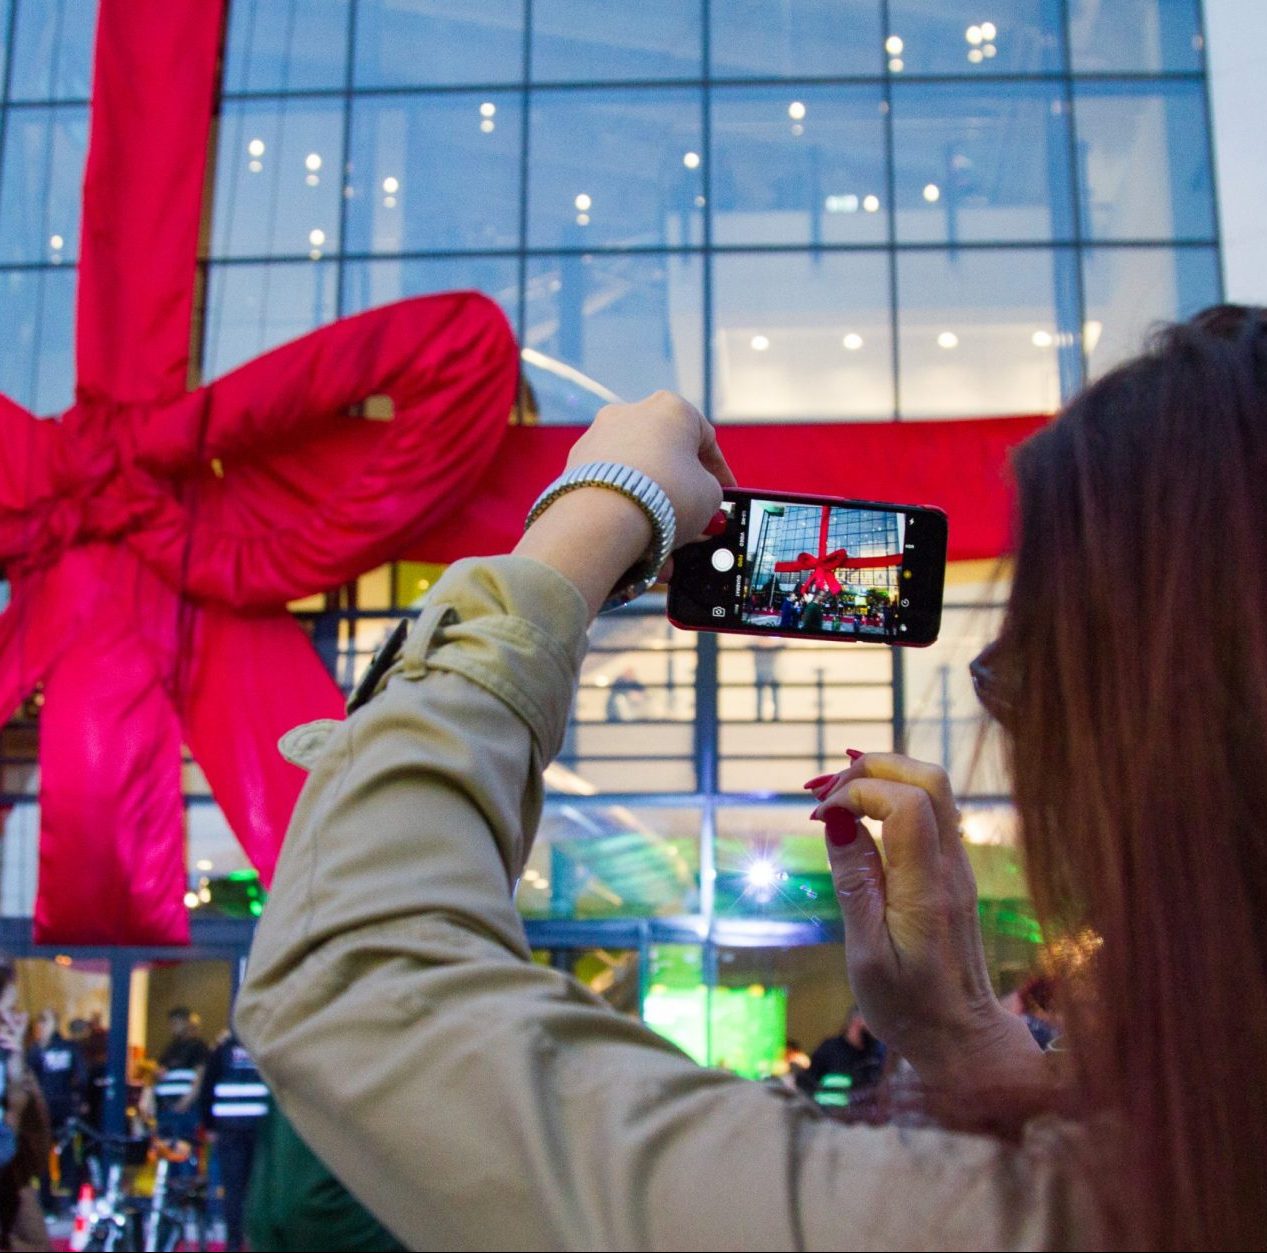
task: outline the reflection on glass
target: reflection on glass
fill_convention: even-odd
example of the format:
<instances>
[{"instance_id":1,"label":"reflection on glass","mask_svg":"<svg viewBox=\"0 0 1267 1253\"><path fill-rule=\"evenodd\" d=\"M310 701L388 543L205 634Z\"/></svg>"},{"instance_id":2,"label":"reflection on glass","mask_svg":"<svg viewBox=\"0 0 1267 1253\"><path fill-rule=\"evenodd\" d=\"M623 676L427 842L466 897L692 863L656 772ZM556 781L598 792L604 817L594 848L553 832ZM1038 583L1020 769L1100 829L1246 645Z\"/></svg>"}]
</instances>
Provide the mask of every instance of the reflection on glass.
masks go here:
<instances>
[{"instance_id":1,"label":"reflection on glass","mask_svg":"<svg viewBox=\"0 0 1267 1253\"><path fill-rule=\"evenodd\" d=\"M720 785L722 791L801 794L801 785L811 776L839 767L846 744L869 752L892 747L892 659L890 650L881 646L783 641L771 650L767 642L738 636L721 636L718 663L720 738Z\"/></svg>"},{"instance_id":2,"label":"reflection on glass","mask_svg":"<svg viewBox=\"0 0 1267 1253\"><path fill-rule=\"evenodd\" d=\"M623 806L575 806L559 801L549 804L518 887L515 902L526 917L588 918L657 916L687 914L698 909L700 832L698 811L672 808L636 809Z\"/></svg>"},{"instance_id":3,"label":"reflection on glass","mask_svg":"<svg viewBox=\"0 0 1267 1253\"><path fill-rule=\"evenodd\" d=\"M711 0L711 74L716 77L775 77L873 75L880 72L886 58L879 0L784 0L776 5L764 0Z\"/></svg>"},{"instance_id":4,"label":"reflection on glass","mask_svg":"<svg viewBox=\"0 0 1267 1253\"><path fill-rule=\"evenodd\" d=\"M1062 366L1078 366L1074 258L1068 249L1025 249L903 253L898 256L898 297L901 375L899 391L902 415L919 418L943 418L1052 412L1062 399ZM1068 392L1078 385L1076 368L1069 375Z\"/></svg>"},{"instance_id":5,"label":"reflection on glass","mask_svg":"<svg viewBox=\"0 0 1267 1253\"><path fill-rule=\"evenodd\" d=\"M1212 247L1176 248L1120 248L1105 247L1087 249L1082 257L1087 317L1084 339L1090 377L1096 377L1142 350L1147 333L1158 322L1185 319L1222 299L1217 251Z\"/></svg>"},{"instance_id":6,"label":"reflection on glass","mask_svg":"<svg viewBox=\"0 0 1267 1253\"><path fill-rule=\"evenodd\" d=\"M212 256L257 257L278 255L319 256L338 249L344 112L340 104L286 99L276 102L231 102L224 104L220 123L212 239Z\"/></svg>"},{"instance_id":7,"label":"reflection on glass","mask_svg":"<svg viewBox=\"0 0 1267 1253\"><path fill-rule=\"evenodd\" d=\"M940 638L927 649L909 649L903 653L907 749L911 756L940 765L947 771L957 795L1005 794L1009 790L1002 755L1002 737L988 725L968 672L968 664L997 634L1002 616L1001 605L1009 590L1004 580L993 586L985 568L979 582L965 583L952 564L949 570Z\"/></svg>"},{"instance_id":8,"label":"reflection on glass","mask_svg":"<svg viewBox=\"0 0 1267 1253\"><path fill-rule=\"evenodd\" d=\"M609 89L536 92L531 99L529 214L529 244L537 247L640 246L675 246L700 242L703 201L701 93L693 89Z\"/></svg>"},{"instance_id":9,"label":"reflection on glass","mask_svg":"<svg viewBox=\"0 0 1267 1253\"><path fill-rule=\"evenodd\" d=\"M532 0L532 76L535 81L587 81L618 79L700 78L702 74L701 51L701 4L696 0L644 0L636 5L624 3L596 3L592 0Z\"/></svg>"},{"instance_id":10,"label":"reflection on glass","mask_svg":"<svg viewBox=\"0 0 1267 1253\"><path fill-rule=\"evenodd\" d=\"M888 67L891 74L941 74L980 75L1051 72L1063 69L1062 0L992 0L984 6L977 0L939 0L935 5L923 0L889 0Z\"/></svg>"},{"instance_id":11,"label":"reflection on glass","mask_svg":"<svg viewBox=\"0 0 1267 1253\"><path fill-rule=\"evenodd\" d=\"M521 107L518 93L488 92L364 98L353 105L346 248L355 252L438 251L516 247L519 241L521 153Z\"/></svg>"},{"instance_id":12,"label":"reflection on glass","mask_svg":"<svg viewBox=\"0 0 1267 1253\"><path fill-rule=\"evenodd\" d=\"M18 804L0 812L0 837L6 854L0 864L0 916L8 918L29 918L33 915L38 880L39 808L34 804Z\"/></svg>"},{"instance_id":13,"label":"reflection on glass","mask_svg":"<svg viewBox=\"0 0 1267 1253\"><path fill-rule=\"evenodd\" d=\"M817 87L798 84L785 87L719 87L712 93L711 207L714 244L762 244L881 243L887 238L888 216L878 209L886 190L882 101L879 87Z\"/></svg>"},{"instance_id":14,"label":"reflection on glass","mask_svg":"<svg viewBox=\"0 0 1267 1253\"><path fill-rule=\"evenodd\" d=\"M1078 84L1075 89L1075 117L1082 188L1082 232L1087 239L1212 239L1215 229L1207 118L1201 84L1182 82L1159 84Z\"/></svg>"},{"instance_id":15,"label":"reflection on glass","mask_svg":"<svg viewBox=\"0 0 1267 1253\"><path fill-rule=\"evenodd\" d=\"M1074 233L1069 136L1063 90L1057 86L1012 84L990 91L953 84L935 85L895 84L893 98L897 235L900 242L939 242L1071 239Z\"/></svg>"},{"instance_id":16,"label":"reflection on glass","mask_svg":"<svg viewBox=\"0 0 1267 1253\"><path fill-rule=\"evenodd\" d=\"M280 344L285 343L332 320L335 315L337 277L335 265L327 262L297 262L266 265L213 266L210 273L205 326L204 378L210 380Z\"/></svg>"},{"instance_id":17,"label":"reflection on glass","mask_svg":"<svg viewBox=\"0 0 1267 1253\"><path fill-rule=\"evenodd\" d=\"M284 5L272 0L234 0L229 6L229 21L225 52L224 90L228 92L249 91L288 91L342 87L346 77L346 50L350 0L292 0Z\"/></svg>"},{"instance_id":18,"label":"reflection on glass","mask_svg":"<svg viewBox=\"0 0 1267 1253\"><path fill-rule=\"evenodd\" d=\"M6 121L3 163L0 167L0 262L26 262L73 263L79 252L82 175L86 156L88 124L87 109L79 105L44 109L10 109Z\"/></svg>"},{"instance_id":19,"label":"reflection on glass","mask_svg":"<svg viewBox=\"0 0 1267 1253\"><path fill-rule=\"evenodd\" d=\"M342 314L356 313L409 297L449 291L474 290L482 292L498 302L513 326L518 318L518 260L512 257L462 257L458 258L391 258L359 263L346 263L343 268Z\"/></svg>"},{"instance_id":20,"label":"reflection on glass","mask_svg":"<svg viewBox=\"0 0 1267 1253\"><path fill-rule=\"evenodd\" d=\"M39 415L62 413L72 402L75 375L73 349L76 272L69 268L62 270L37 269L0 272L0 308L4 309L5 334L0 335L0 392Z\"/></svg>"},{"instance_id":21,"label":"reflection on glass","mask_svg":"<svg viewBox=\"0 0 1267 1253\"><path fill-rule=\"evenodd\" d=\"M561 752L547 773L547 785L552 791L581 796L601 791L689 790L694 787L694 739L696 650L693 636L674 629L664 616L662 599L652 597L647 612L622 614L600 619L591 631L591 648L583 664L577 698Z\"/></svg>"},{"instance_id":22,"label":"reflection on glass","mask_svg":"<svg viewBox=\"0 0 1267 1253\"><path fill-rule=\"evenodd\" d=\"M826 925L835 922L837 913L822 826L810 820L806 808L751 807L722 810L719 814L716 853L715 910L719 917L742 916Z\"/></svg>"},{"instance_id":23,"label":"reflection on glass","mask_svg":"<svg viewBox=\"0 0 1267 1253\"><path fill-rule=\"evenodd\" d=\"M556 390L560 400L570 397L567 409L543 411L544 421L575 421L614 396L633 401L661 387L675 391L702 406L702 343L703 263L698 256L643 254L618 255L569 254L531 258L528 265L524 349L550 358L561 384ZM570 368L570 375L559 372L558 364Z\"/></svg>"},{"instance_id":24,"label":"reflection on glass","mask_svg":"<svg viewBox=\"0 0 1267 1253\"><path fill-rule=\"evenodd\" d=\"M513 83L522 81L524 68L524 0L387 0L358 0L354 71L356 84L365 87L476 83Z\"/></svg>"},{"instance_id":25,"label":"reflection on glass","mask_svg":"<svg viewBox=\"0 0 1267 1253\"><path fill-rule=\"evenodd\" d=\"M881 253L808 253L720 254L713 261L714 389L712 416L719 421L828 421L838 419L891 420L894 410L888 257Z\"/></svg>"},{"instance_id":26,"label":"reflection on glass","mask_svg":"<svg viewBox=\"0 0 1267 1253\"><path fill-rule=\"evenodd\" d=\"M1142 72L1197 70L1203 65L1203 46L1197 0L1113 0L1112 4L1097 0L1068 0L1072 67L1075 72L1129 71Z\"/></svg>"},{"instance_id":27,"label":"reflection on glass","mask_svg":"<svg viewBox=\"0 0 1267 1253\"><path fill-rule=\"evenodd\" d=\"M9 97L14 100L87 100L90 94L94 34L98 6L96 0L16 0L12 31L11 75Z\"/></svg>"}]
</instances>

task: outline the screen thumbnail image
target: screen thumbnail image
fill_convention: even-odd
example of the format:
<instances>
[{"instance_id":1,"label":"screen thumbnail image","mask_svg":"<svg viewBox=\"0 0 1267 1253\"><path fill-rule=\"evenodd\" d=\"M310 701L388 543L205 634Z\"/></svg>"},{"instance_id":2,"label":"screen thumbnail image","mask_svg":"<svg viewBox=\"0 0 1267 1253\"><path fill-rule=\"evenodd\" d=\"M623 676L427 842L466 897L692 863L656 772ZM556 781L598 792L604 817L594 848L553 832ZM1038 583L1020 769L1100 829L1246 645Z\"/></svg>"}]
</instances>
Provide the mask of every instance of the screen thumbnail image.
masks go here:
<instances>
[{"instance_id":1,"label":"screen thumbnail image","mask_svg":"<svg viewBox=\"0 0 1267 1253\"><path fill-rule=\"evenodd\" d=\"M788 631L824 632L878 639L894 636L906 519L904 514L880 510L794 504L754 499L749 513L746 556L747 584L741 611L742 624Z\"/></svg>"}]
</instances>

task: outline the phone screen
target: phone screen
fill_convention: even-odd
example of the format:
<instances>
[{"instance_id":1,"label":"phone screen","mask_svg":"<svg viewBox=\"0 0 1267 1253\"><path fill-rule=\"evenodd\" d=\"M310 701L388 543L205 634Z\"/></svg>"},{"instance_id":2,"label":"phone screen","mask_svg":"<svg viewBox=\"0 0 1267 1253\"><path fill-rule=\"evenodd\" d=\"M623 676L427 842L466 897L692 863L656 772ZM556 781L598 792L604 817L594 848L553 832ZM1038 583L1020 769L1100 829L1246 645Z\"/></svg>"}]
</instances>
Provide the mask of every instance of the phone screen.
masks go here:
<instances>
[{"instance_id":1,"label":"phone screen","mask_svg":"<svg viewBox=\"0 0 1267 1253\"><path fill-rule=\"evenodd\" d=\"M675 624L691 629L807 637L848 642L925 645L936 640L940 625L946 549L946 518L939 510L923 507L727 489L722 509L728 519L724 534L677 550L667 612Z\"/></svg>"}]
</instances>

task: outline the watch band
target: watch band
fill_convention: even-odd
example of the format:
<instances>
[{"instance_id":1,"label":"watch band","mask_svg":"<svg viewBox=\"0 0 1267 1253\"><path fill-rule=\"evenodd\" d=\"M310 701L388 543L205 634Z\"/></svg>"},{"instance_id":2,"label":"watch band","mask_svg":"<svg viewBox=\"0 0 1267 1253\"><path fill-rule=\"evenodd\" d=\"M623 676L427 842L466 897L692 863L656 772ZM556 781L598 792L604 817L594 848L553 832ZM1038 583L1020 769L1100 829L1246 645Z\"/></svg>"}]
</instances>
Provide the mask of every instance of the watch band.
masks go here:
<instances>
[{"instance_id":1,"label":"watch band","mask_svg":"<svg viewBox=\"0 0 1267 1253\"><path fill-rule=\"evenodd\" d=\"M556 500L565 493L583 487L601 487L619 492L641 508L651 525L653 538L644 554L622 577L600 609L603 613L628 603L642 594L652 585L673 549L676 532L676 518L672 504L663 489L651 478L635 468L615 462L598 461L586 463L568 470L546 487L532 507L525 522L525 530Z\"/></svg>"}]
</instances>

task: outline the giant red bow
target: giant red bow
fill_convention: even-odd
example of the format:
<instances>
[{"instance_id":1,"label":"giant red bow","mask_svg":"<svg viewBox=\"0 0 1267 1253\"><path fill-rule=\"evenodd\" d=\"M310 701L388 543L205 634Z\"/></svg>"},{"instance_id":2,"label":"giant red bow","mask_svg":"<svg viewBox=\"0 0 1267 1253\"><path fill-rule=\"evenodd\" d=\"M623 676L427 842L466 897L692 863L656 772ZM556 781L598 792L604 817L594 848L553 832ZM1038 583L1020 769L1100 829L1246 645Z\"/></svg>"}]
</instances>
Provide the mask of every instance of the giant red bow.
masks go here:
<instances>
[{"instance_id":1,"label":"giant red bow","mask_svg":"<svg viewBox=\"0 0 1267 1253\"><path fill-rule=\"evenodd\" d=\"M341 712L340 694L285 606L287 600L344 582L399 552L455 507L494 459L513 399L518 362L513 339L497 307L476 293L426 297L345 319L246 365L207 387L187 392L193 284L221 5L167 0L101 0L91 141L85 183L77 331L77 401L60 421L42 421L0 397L0 563L12 581L12 603L0 617L0 724L38 681L45 683L40 732L42 832L35 936L42 942L186 942L181 743L188 745L246 851L267 882L302 776L276 754L277 737L300 720ZM385 422L358 421L348 410L377 393L391 397L395 417Z\"/></svg>"},{"instance_id":2,"label":"giant red bow","mask_svg":"<svg viewBox=\"0 0 1267 1253\"><path fill-rule=\"evenodd\" d=\"M840 569L874 569L901 565L902 554L862 558L850 556L846 549L842 548L827 552L827 546L831 507L823 506L821 513L818 553L801 552L795 560L775 563L776 572L793 572L810 571L810 576L805 583L806 590L811 592L820 588L833 595L841 592L841 586L835 572Z\"/></svg>"}]
</instances>

